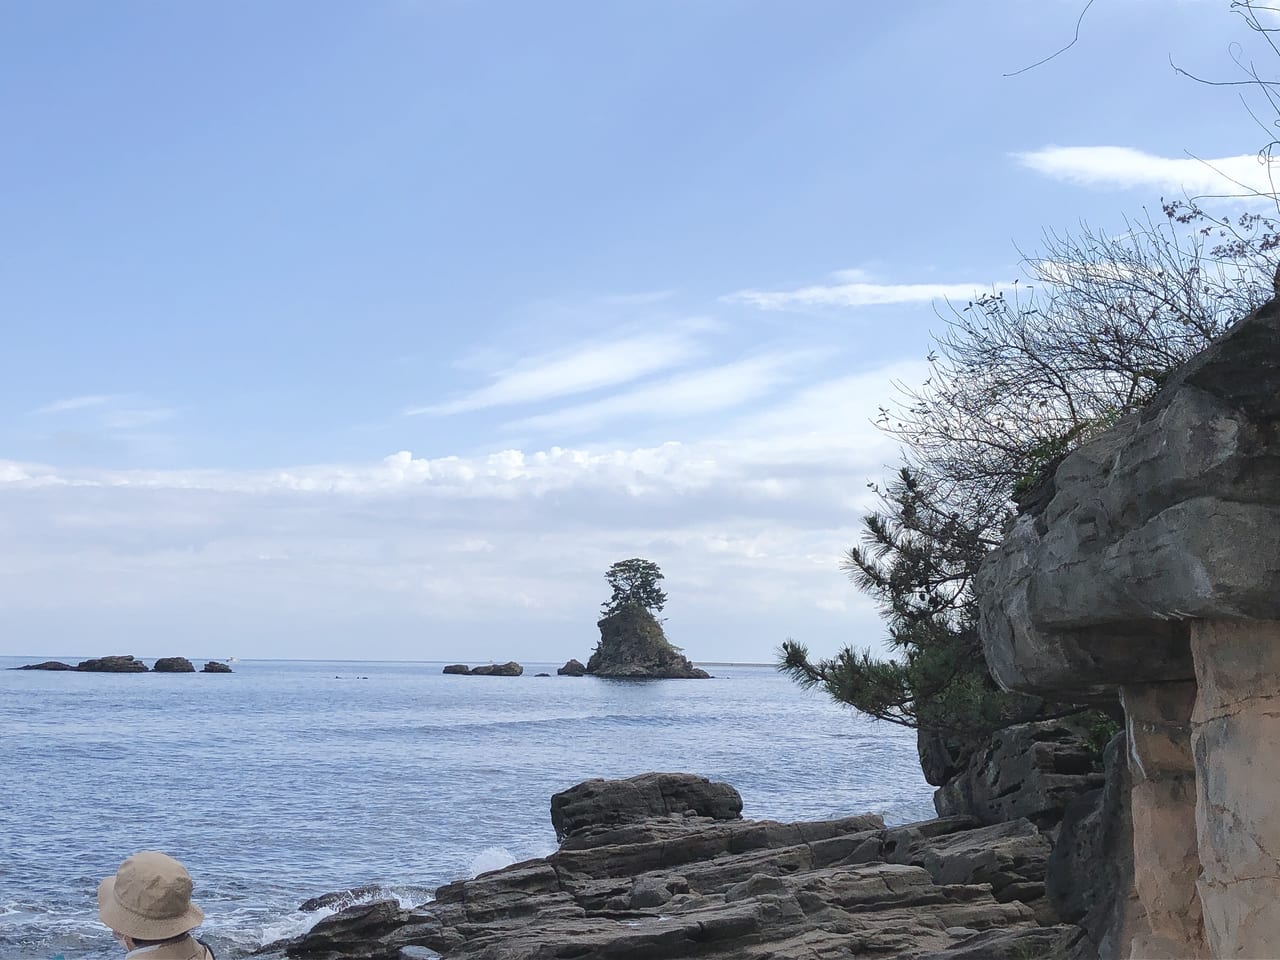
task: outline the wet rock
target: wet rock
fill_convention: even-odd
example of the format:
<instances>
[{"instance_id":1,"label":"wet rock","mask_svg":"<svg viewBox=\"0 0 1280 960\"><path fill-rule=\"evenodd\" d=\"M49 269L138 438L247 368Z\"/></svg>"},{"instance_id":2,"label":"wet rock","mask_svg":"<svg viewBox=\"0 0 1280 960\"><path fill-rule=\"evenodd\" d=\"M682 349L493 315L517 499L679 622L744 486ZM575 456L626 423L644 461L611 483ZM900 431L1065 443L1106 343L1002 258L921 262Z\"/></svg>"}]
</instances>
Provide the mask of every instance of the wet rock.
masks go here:
<instances>
[{"instance_id":1,"label":"wet rock","mask_svg":"<svg viewBox=\"0 0 1280 960\"><path fill-rule=\"evenodd\" d=\"M22 670L63 671L70 671L78 669L71 665L58 661L45 661L40 663L24 665L11 669Z\"/></svg>"},{"instance_id":2,"label":"wet rock","mask_svg":"<svg viewBox=\"0 0 1280 960\"><path fill-rule=\"evenodd\" d=\"M571 659L556 671L558 675L576 677L581 677L585 675L586 671L586 666L576 659Z\"/></svg>"},{"instance_id":3,"label":"wet rock","mask_svg":"<svg viewBox=\"0 0 1280 960\"><path fill-rule=\"evenodd\" d=\"M285 947L287 956L317 960L345 960L349 958L369 956L386 956L393 957L395 953L367 953L370 944L395 933L403 924L407 912L400 907L397 901L389 899L354 905L322 919L303 937L289 942Z\"/></svg>"},{"instance_id":4,"label":"wet rock","mask_svg":"<svg viewBox=\"0 0 1280 960\"><path fill-rule=\"evenodd\" d=\"M167 657L157 659L153 667L154 672L177 673L186 673L195 672L195 668L189 659L182 657Z\"/></svg>"},{"instance_id":5,"label":"wet rock","mask_svg":"<svg viewBox=\"0 0 1280 960\"><path fill-rule=\"evenodd\" d=\"M471 671L470 667L464 664L452 664L444 667L441 673L447 675L469 675Z\"/></svg>"},{"instance_id":6,"label":"wet rock","mask_svg":"<svg viewBox=\"0 0 1280 960\"><path fill-rule=\"evenodd\" d=\"M115 655L82 661L76 666L77 671L90 672L136 673L143 672L149 672L149 668L142 662L129 655Z\"/></svg>"},{"instance_id":7,"label":"wet rock","mask_svg":"<svg viewBox=\"0 0 1280 960\"><path fill-rule=\"evenodd\" d=\"M314 912L324 908L337 907L344 908L349 906L356 905L359 901L370 900L380 893L382 888L373 884L332 892L308 899L300 904L298 908L299 912Z\"/></svg>"},{"instance_id":8,"label":"wet rock","mask_svg":"<svg viewBox=\"0 0 1280 960\"><path fill-rule=\"evenodd\" d=\"M225 663L218 661L207 661L200 672L205 673L217 673L228 674L233 672L231 667Z\"/></svg>"}]
</instances>

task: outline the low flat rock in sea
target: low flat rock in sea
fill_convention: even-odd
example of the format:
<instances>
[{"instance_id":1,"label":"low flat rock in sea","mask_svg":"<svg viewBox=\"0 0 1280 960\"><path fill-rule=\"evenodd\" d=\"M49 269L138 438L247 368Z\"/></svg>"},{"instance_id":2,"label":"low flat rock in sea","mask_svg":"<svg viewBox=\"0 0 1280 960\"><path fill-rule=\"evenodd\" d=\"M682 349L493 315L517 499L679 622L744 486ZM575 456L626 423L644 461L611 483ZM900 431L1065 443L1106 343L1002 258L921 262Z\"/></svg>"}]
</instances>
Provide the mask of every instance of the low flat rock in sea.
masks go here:
<instances>
[{"instance_id":1,"label":"low flat rock in sea","mask_svg":"<svg viewBox=\"0 0 1280 960\"><path fill-rule=\"evenodd\" d=\"M307 935L271 948L312 960L395 960L433 950L448 960L678 960L697 957L724 960L811 960L869 955L886 960L1000 960L1080 956L1082 930L1057 921L1043 889L1049 841L1026 819L984 827L968 817L952 817L887 829L876 814L799 824L741 820L734 788L687 774L649 774L621 781L592 781L552 800L576 812L557 853L440 887L434 900L410 909L390 899L357 905L321 920ZM582 801L595 797L603 815L594 818Z\"/></svg>"},{"instance_id":2,"label":"low flat rock in sea","mask_svg":"<svg viewBox=\"0 0 1280 960\"><path fill-rule=\"evenodd\" d=\"M22 665L11 669L20 670L61 671L75 671L76 667L60 661L53 661L51 660L33 664Z\"/></svg>"}]
</instances>

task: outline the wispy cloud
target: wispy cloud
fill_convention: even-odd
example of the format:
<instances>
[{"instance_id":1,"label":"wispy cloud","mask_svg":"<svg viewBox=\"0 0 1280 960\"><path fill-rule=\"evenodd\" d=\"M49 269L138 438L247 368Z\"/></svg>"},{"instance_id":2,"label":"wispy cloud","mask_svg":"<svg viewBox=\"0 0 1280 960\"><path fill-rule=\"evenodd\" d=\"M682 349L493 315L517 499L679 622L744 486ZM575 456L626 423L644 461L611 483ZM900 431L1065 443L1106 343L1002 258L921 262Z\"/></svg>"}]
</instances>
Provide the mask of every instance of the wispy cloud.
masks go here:
<instances>
[{"instance_id":1,"label":"wispy cloud","mask_svg":"<svg viewBox=\"0 0 1280 960\"><path fill-rule=\"evenodd\" d=\"M568 351L534 357L496 373L489 385L452 401L407 409L405 415L449 415L496 407L537 402L619 385L689 362L703 351L691 332L677 331L668 333L636 335L601 343L588 344Z\"/></svg>"},{"instance_id":2,"label":"wispy cloud","mask_svg":"<svg viewBox=\"0 0 1280 960\"><path fill-rule=\"evenodd\" d=\"M509 425L513 429L543 432L579 432L593 429L607 422L630 417L642 417L646 419L686 417L732 409L765 396L791 378L795 369L813 354L792 352L787 355L751 358L673 377L597 401L523 419Z\"/></svg>"},{"instance_id":3,"label":"wispy cloud","mask_svg":"<svg viewBox=\"0 0 1280 960\"><path fill-rule=\"evenodd\" d=\"M1088 187L1121 189L1150 188L1168 193L1209 194L1235 196L1251 192L1272 193L1280 183L1280 168L1255 154L1200 159L1189 157L1176 158L1159 156L1129 147L1111 146L1088 146L1066 147L1050 146L1042 149L1013 154L1019 163L1048 177Z\"/></svg>"},{"instance_id":4,"label":"wispy cloud","mask_svg":"<svg viewBox=\"0 0 1280 960\"><path fill-rule=\"evenodd\" d=\"M721 298L727 302L748 304L766 310L824 307L846 308L927 302L942 299L969 299L993 286L989 283L970 282L962 283L889 283L875 282L867 271L860 269L848 269L835 272L830 276L834 283L807 286L791 290L767 290L749 289L736 292Z\"/></svg>"},{"instance_id":5,"label":"wispy cloud","mask_svg":"<svg viewBox=\"0 0 1280 960\"><path fill-rule=\"evenodd\" d=\"M106 405L111 403L117 398L113 395L83 395L58 400L36 409L30 412L37 415L54 414L87 409Z\"/></svg>"}]
</instances>

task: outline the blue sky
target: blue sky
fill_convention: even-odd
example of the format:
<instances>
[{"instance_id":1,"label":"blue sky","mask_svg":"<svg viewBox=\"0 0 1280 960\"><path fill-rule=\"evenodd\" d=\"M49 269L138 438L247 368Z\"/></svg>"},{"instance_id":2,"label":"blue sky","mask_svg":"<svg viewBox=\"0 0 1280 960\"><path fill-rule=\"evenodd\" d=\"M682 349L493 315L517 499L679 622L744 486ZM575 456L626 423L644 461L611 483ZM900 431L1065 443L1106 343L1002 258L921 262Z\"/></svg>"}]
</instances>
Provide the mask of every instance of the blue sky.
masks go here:
<instances>
[{"instance_id":1,"label":"blue sky","mask_svg":"<svg viewBox=\"0 0 1280 960\"><path fill-rule=\"evenodd\" d=\"M525 3L471 0L193 4L65 2L0 4L0 330L0 653L558 660L590 652L608 564L633 555L656 560L667 574L669 634L697 659L768 660L787 635L820 650L879 643L880 624L836 567L895 451L869 424L897 381L916 381L938 319L932 303L1011 281L1044 227L1117 226L1167 196L1218 189L1221 170L1254 179L1260 132L1231 92L1175 77L1169 59L1206 76L1235 77L1228 44L1250 38L1224 0L1096 0L1073 49L1039 68L1007 78L1070 40L1081 5L1067 0L989 0L976 4L657 0Z\"/></svg>"}]
</instances>

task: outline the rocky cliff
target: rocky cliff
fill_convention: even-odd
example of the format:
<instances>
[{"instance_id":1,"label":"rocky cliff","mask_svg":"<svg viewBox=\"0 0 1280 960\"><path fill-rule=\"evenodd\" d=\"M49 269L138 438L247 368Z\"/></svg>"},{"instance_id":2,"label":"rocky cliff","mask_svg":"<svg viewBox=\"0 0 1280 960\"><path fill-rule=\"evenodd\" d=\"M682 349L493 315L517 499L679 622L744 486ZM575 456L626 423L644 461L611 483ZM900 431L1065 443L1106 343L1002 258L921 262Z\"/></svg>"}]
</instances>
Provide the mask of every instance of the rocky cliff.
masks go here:
<instances>
[{"instance_id":1,"label":"rocky cliff","mask_svg":"<svg viewBox=\"0 0 1280 960\"><path fill-rule=\"evenodd\" d=\"M586 673L600 677L673 679L710 678L707 672L694 666L668 641L658 620L644 607L631 605L598 621L600 642L586 665Z\"/></svg>"},{"instance_id":2,"label":"rocky cliff","mask_svg":"<svg viewBox=\"0 0 1280 960\"><path fill-rule=\"evenodd\" d=\"M996 679L1009 689L1063 699L1119 700L1126 716L1134 892L1140 908L1123 919L1133 936L1113 939L1099 954L1106 957L1280 957L1280 806L1274 798L1280 763L1272 746L1280 739L1280 303L1273 301L1234 325L1221 339L1172 375L1152 404L1070 454L1031 500L980 574L981 624L986 657Z\"/></svg>"}]
</instances>

